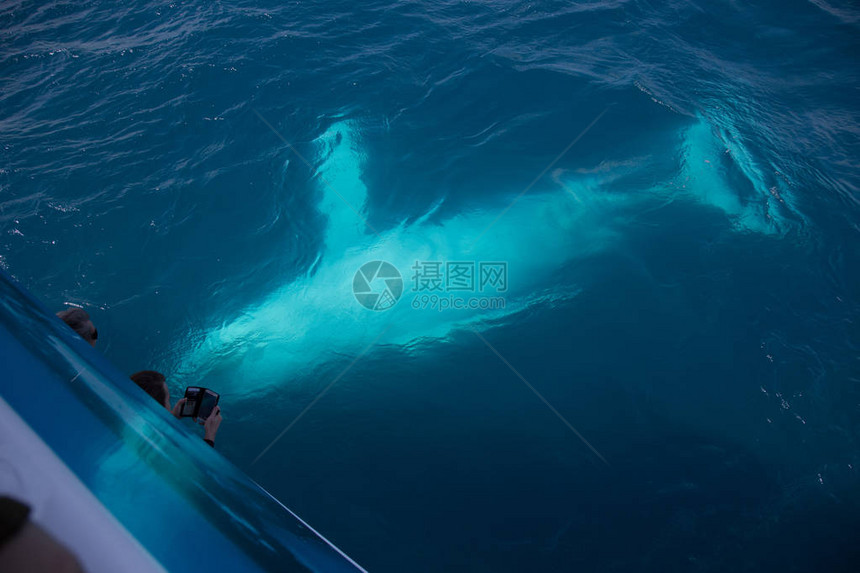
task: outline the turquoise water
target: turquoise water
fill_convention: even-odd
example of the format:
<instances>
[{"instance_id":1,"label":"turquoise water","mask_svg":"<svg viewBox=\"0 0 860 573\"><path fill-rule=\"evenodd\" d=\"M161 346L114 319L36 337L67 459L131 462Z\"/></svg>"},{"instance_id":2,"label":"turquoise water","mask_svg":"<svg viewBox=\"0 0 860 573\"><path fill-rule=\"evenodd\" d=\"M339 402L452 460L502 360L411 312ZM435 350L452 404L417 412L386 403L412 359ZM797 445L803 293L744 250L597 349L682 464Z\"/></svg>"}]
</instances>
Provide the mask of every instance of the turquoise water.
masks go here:
<instances>
[{"instance_id":1,"label":"turquoise water","mask_svg":"<svg viewBox=\"0 0 860 573\"><path fill-rule=\"evenodd\" d=\"M5 3L0 11L1 266L49 306L76 303L89 309L100 330L99 350L125 372L155 368L167 373L174 399L190 383L220 390L225 419L217 445L221 452L370 571L599 571L852 570L860 527L860 438L858 124L859 11L851 2L809 2L716 3L607 1L585 3L455 2L413 3ZM506 288L415 292L415 262L505 263ZM354 297L356 270L381 259L401 273L403 290L392 308L370 311ZM439 310L431 294L484 299L486 308Z\"/></svg>"}]
</instances>

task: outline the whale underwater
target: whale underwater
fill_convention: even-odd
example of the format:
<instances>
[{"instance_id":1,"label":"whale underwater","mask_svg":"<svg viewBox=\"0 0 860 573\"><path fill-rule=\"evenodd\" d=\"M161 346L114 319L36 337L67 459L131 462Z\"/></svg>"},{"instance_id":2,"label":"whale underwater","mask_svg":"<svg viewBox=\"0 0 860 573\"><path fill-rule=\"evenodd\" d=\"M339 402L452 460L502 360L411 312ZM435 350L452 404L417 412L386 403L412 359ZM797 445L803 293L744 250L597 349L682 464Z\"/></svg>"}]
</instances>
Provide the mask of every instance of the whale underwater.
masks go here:
<instances>
[{"instance_id":1,"label":"whale underwater","mask_svg":"<svg viewBox=\"0 0 860 573\"><path fill-rule=\"evenodd\" d=\"M218 388L221 393L239 395L275 387L333 359L361 355L375 345L396 345L407 351L420 352L421 345L444 339L457 330L469 328L480 331L496 326L533 305L560 304L577 296L581 287L568 281L553 280L558 269L576 260L609 250L625 240L625 229L636 213L678 200L693 201L723 211L736 232L782 235L795 225L796 213L789 208L790 190L787 184L779 189L767 187L764 174L743 147L699 117L679 132L674 177L645 189L627 189L615 183L642 167L640 159L603 163L591 169L549 171L535 187L515 201L438 217L439 202L422 216L374 233L365 221L368 191L361 177L366 157L355 122L342 121L332 125L315 141L317 180L323 191L318 208L327 219L323 248L305 274L245 307L237 316L189 339L178 360L177 379ZM442 297L455 296L476 299L482 308L432 308L429 292L415 291L417 262L449 262L504 263L506 272L505 288L491 285L480 291L432 293ZM369 310L353 292L357 288L381 292L386 288L400 299L384 310ZM373 272L394 267L401 280L372 276ZM391 265L370 264L358 278L358 269L377 260ZM516 189L509 198L513 200L523 189ZM746 189L737 190L739 178Z\"/></svg>"}]
</instances>

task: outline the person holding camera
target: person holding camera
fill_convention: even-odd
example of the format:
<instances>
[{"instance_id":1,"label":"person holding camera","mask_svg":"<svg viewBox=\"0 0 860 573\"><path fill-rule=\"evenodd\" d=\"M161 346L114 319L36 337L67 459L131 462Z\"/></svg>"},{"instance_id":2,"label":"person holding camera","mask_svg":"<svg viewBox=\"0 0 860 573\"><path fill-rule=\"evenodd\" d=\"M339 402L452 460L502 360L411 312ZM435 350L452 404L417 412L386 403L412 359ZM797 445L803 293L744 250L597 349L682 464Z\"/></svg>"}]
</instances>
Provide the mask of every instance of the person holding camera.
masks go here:
<instances>
[{"instance_id":1,"label":"person holding camera","mask_svg":"<svg viewBox=\"0 0 860 573\"><path fill-rule=\"evenodd\" d=\"M183 396L171 409L169 389L164 375L156 371L144 370L131 375L130 379L169 411L178 419L189 414L183 412L188 399ZM208 416L205 416L204 427L204 439L210 446L214 447L214 440L222 420L220 406L216 405Z\"/></svg>"}]
</instances>

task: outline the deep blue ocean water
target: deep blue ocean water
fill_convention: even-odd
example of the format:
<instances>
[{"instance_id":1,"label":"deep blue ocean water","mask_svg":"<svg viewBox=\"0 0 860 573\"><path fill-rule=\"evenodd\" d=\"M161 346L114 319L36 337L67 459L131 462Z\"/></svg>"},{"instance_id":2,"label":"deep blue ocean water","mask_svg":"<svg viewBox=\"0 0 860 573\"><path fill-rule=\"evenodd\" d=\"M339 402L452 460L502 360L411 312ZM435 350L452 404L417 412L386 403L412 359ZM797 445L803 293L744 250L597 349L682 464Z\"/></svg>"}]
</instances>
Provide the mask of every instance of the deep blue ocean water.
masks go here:
<instances>
[{"instance_id":1,"label":"deep blue ocean water","mask_svg":"<svg viewBox=\"0 0 860 573\"><path fill-rule=\"evenodd\" d=\"M87 307L100 330L99 349L126 372L152 367L167 373L174 400L188 383L206 385L222 392L221 452L371 571L852 571L860 570L860 198L860 10L852 1L588 2L11 2L0 4L0 265L52 308L69 303ZM506 263L505 308L443 311L416 306L413 263ZM393 308L375 311L360 306L352 291L358 267L376 259L392 263L403 276L404 292Z\"/></svg>"}]
</instances>

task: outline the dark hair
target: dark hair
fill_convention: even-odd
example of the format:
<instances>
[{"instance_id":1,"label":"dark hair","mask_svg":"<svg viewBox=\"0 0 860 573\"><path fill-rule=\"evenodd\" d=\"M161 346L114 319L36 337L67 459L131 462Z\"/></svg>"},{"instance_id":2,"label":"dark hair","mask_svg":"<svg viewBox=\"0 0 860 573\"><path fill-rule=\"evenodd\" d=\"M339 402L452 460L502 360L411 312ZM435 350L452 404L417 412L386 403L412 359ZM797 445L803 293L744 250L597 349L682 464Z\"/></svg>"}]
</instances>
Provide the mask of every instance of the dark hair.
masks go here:
<instances>
[{"instance_id":1,"label":"dark hair","mask_svg":"<svg viewBox=\"0 0 860 573\"><path fill-rule=\"evenodd\" d=\"M98 337L98 331L92 323L90 317L86 311L78 307L72 307L59 312L56 315L88 342L96 341Z\"/></svg>"},{"instance_id":2,"label":"dark hair","mask_svg":"<svg viewBox=\"0 0 860 573\"><path fill-rule=\"evenodd\" d=\"M168 395L165 386L165 376L157 371L145 370L136 373L130 376L131 380L135 382L140 387L162 405L166 402Z\"/></svg>"}]
</instances>

